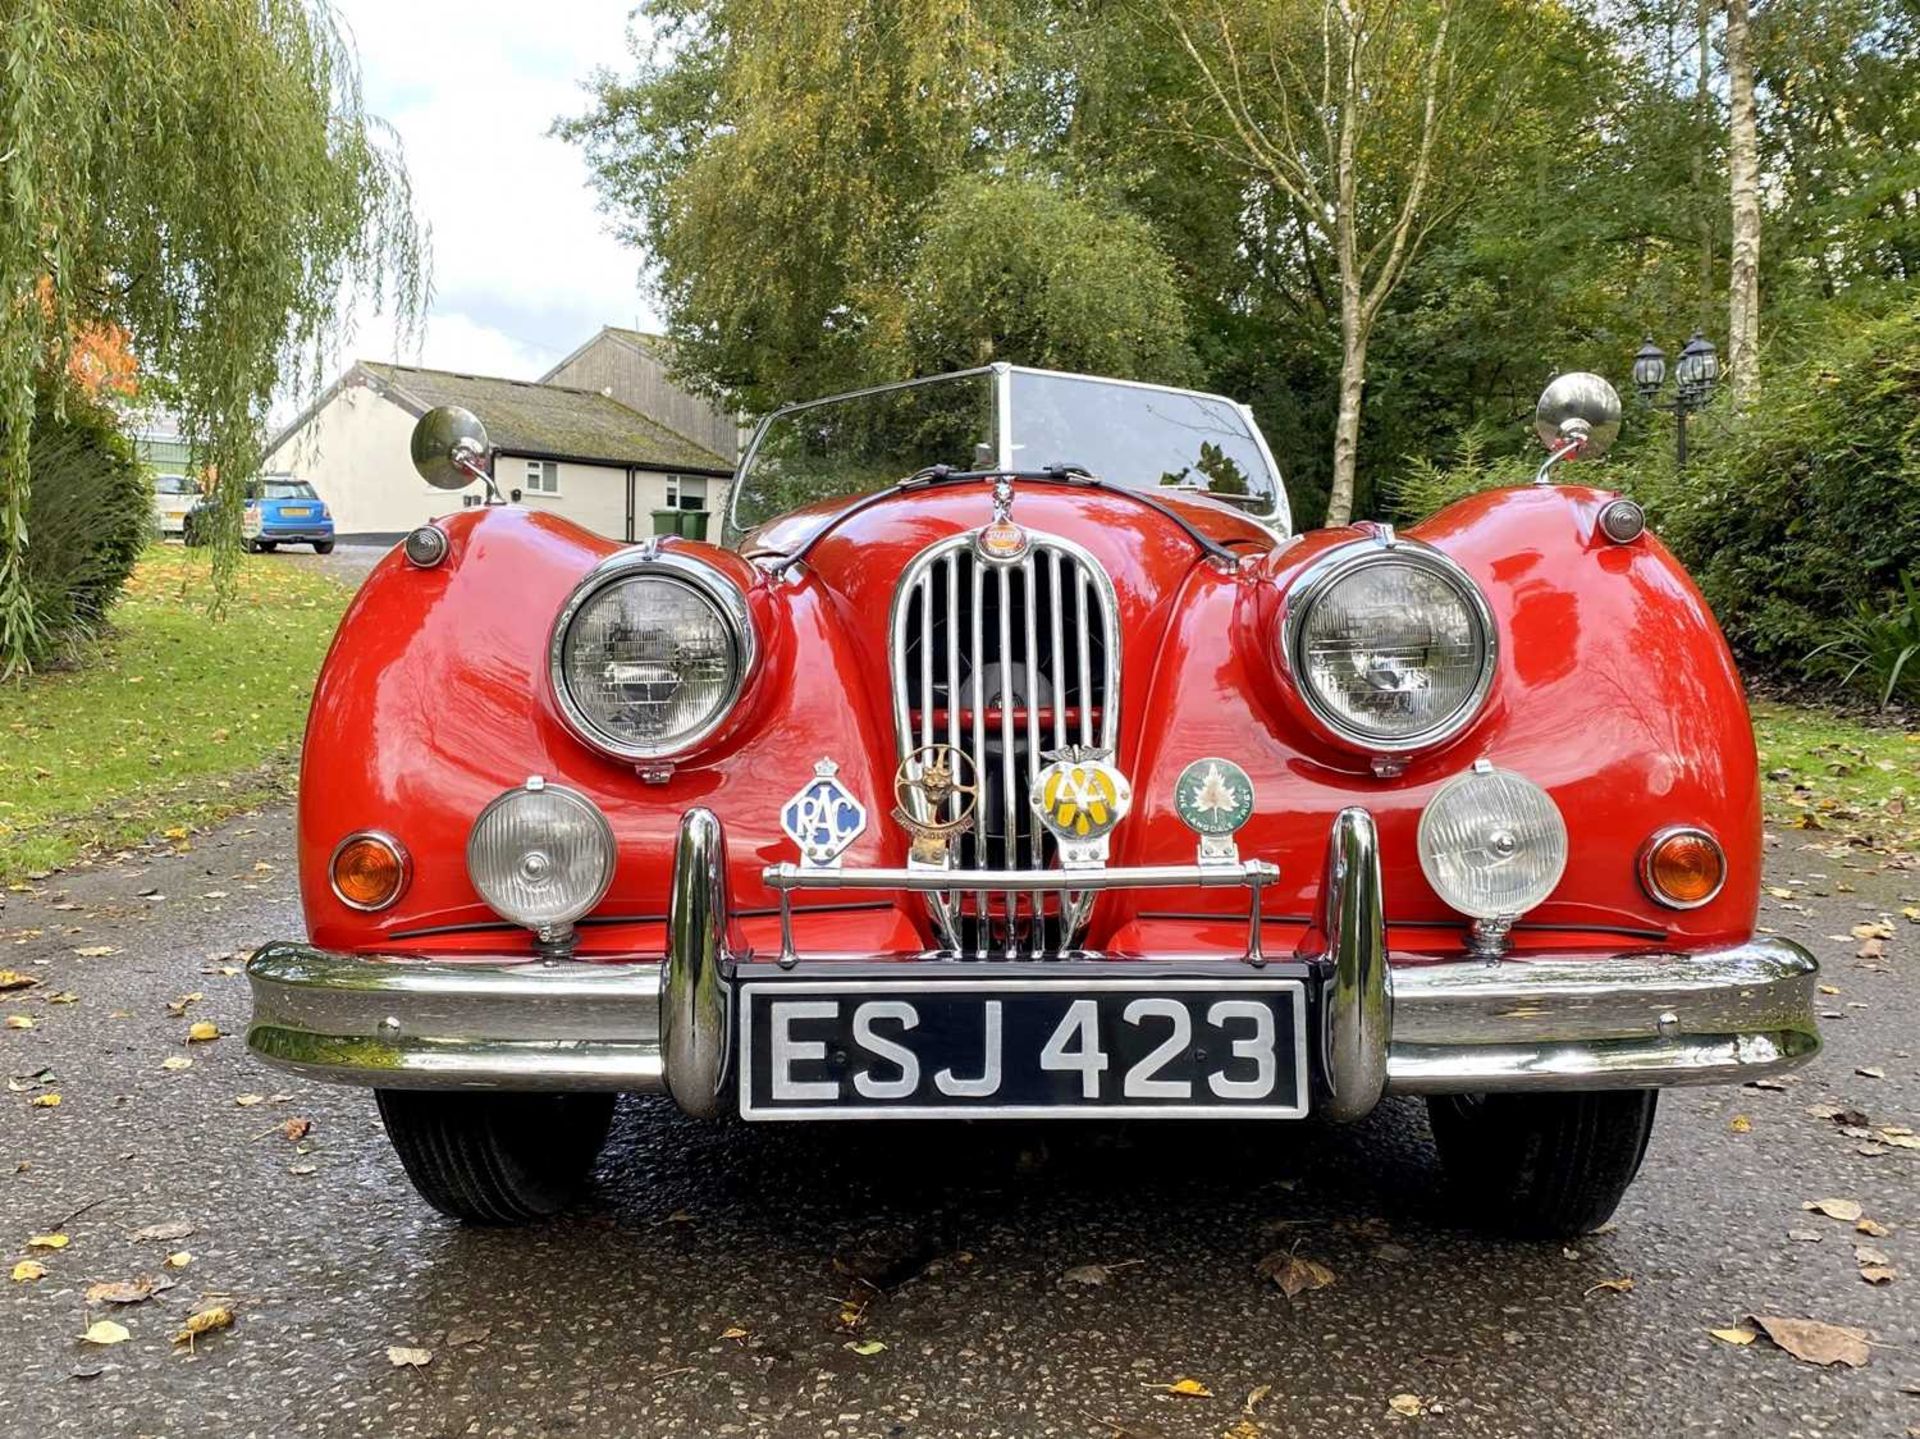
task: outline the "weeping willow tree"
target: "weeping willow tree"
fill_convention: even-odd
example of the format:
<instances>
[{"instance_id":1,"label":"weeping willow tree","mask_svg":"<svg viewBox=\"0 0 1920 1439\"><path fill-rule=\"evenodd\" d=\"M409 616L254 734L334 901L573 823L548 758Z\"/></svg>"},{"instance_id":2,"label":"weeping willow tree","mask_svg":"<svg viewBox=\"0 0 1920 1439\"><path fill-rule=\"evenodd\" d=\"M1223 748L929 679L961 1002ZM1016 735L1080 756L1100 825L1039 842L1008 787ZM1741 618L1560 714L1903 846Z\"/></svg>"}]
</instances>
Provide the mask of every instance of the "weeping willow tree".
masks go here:
<instances>
[{"instance_id":1,"label":"weeping willow tree","mask_svg":"<svg viewBox=\"0 0 1920 1439\"><path fill-rule=\"evenodd\" d=\"M238 549L245 481L258 468L261 424L275 389L313 385L342 298L371 297L411 330L426 301L425 238L415 224L406 174L391 134L363 109L354 54L321 0L0 0L0 673L19 673L43 654L50 636L29 568L28 455L37 373L64 364L73 336L101 323L126 331L146 373L162 381L202 469L215 479L215 593L227 594Z\"/></svg>"}]
</instances>

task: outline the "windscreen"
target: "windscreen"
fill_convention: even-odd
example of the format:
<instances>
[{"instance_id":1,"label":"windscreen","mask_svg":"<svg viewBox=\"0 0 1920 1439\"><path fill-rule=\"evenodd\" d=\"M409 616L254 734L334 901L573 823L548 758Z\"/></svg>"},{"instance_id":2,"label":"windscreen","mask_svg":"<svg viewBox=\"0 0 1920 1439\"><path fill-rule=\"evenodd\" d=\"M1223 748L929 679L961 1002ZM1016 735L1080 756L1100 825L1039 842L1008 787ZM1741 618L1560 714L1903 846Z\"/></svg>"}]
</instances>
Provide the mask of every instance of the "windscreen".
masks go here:
<instances>
[{"instance_id":1,"label":"windscreen","mask_svg":"<svg viewBox=\"0 0 1920 1439\"><path fill-rule=\"evenodd\" d=\"M847 396L775 414L763 429L737 483L730 530L737 534L818 500L869 493L894 485L924 467L943 463L964 470L993 466L996 450L993 373L982 370Z\"/></svg>"},{"instance_id":2,"label":"windscreen","mask_svg":"<svg viewBox=\"0 0 1920 1439\"><path fill-rule=\"evenodd\" d=\"M1240 407L1219 396L1013 367L1007 375L1008 416L999 416L999 374L981 370L842 396L777 412L761 427L736 486L727 539L818 500L868 494L894 485L925 467L942 464L962 470L996 469L998 436L1003 424L1011 433L1013 470L1036 471L1057 465L1077 466L1109 484L1144 490L1185 490L1226 499L1261 514L1284 513L1272 464Z\"/></svg>"},{"instance_id":3,"label":"windscreen","mask_svg":"<svg viewBox=\"0 0 1920 1439\"><path fill-rule=\"evenodd\" d=\"M1216 396L1017 369L1010 376L1014 468L1031 471L1059 464L1077 465L1106 482L1136 488L1164 488L1200 491L1265 511L1273 505L1277 484L1263 452L1238 406Z\"/></svg>"}]
</instances>

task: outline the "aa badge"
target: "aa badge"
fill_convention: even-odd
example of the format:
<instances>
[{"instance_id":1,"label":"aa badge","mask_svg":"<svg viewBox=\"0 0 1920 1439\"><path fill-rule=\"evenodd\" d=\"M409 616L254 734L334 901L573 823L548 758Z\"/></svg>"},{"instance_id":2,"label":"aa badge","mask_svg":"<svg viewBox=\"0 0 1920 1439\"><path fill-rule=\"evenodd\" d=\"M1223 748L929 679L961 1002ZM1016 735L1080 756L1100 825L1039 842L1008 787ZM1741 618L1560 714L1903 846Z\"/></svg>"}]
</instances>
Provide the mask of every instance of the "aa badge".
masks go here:
<instances>
[{"instance_id":1,"label":"aa badge","mask_svg":"<svg viewBox=\"0 0 1920 1439\"><path fill-rule=\"evenodd\" d=\"M1030 802L1038 817L1056 839L1063 869L1097 868L1107 863L1108 837L1129 809L1132 796L1128 781L1110 761L1106 750L1076 746L1047 754L1050 763L1038 773L1031 788Z\"/></svg>"}]
</instances>

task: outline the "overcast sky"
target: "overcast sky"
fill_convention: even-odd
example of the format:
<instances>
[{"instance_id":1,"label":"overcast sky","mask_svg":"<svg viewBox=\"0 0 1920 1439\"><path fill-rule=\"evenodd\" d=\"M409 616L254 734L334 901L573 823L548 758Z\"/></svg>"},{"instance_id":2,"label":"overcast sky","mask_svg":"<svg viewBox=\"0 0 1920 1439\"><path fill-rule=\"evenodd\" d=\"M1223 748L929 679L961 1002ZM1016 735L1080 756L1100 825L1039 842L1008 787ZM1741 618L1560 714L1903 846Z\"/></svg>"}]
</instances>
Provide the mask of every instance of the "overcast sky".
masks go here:
<instances>
[{"instance_id":1,"label":"overcast sky","mask_svg":"<svg viewBox=\"0 0 1920 1439\"><path fill-rule=\"evenodd\" d=\"M391 359L475 373L534 379L604 324L658 326L640 285L643 256L612 238L578 149L546 134L556 115L579 113L586 103L580 84L597 65L628 69L628 4L613 0L335 0L361 57L366 108L394 126L404 147L420 217L431 226L434 301L419 348L397 347L392 320L361 314L337 370L353 359Z\"/></svg>"}]
</instances>

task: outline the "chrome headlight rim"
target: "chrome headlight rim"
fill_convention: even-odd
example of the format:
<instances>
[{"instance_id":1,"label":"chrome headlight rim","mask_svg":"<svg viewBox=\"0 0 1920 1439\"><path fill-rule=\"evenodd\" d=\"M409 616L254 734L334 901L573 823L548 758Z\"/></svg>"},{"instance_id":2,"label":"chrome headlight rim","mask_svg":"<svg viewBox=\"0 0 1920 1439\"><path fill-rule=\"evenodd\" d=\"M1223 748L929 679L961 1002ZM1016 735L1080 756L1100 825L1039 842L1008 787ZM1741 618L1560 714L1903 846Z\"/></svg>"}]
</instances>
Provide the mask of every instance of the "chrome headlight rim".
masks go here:
<instances>
[{"instance_id":1,"label":"chrome headlight rim","mask_svg":"<svg viewBox=\"0 0 1920 1439\"><path fill-rule=\"evenodd\" d=\"M465 847L466 872L482 902L509 923L541 933L566 930L598 906L611 888L618 865L618 843L608 815L586 793L567 785L553 783L540 776L531 776L524 783L500 792L481 809L470 826ZM505 913L482 891L476 878L476 847L486 821L500 809L530 793L541 793L562 799L584 812L602 837L604 858L600 880L589 899L574 906L576 912L567 918L552 920L536 925Z\"/></svg>"},{"instance_id":2,"label":"chrome headlight rim","mask_svg":"<svg viewBox=\"0 0 1920 1439\"><path fill-rule=\"evenodd\" d=\"M549 677L557 704L570 729L588 745L610 756L638 762L681 756L697 748L727 722L745 688L758 653L745 593L727 576L697 558L645 546L608 557L578 584L556 617L549 639ZM633 578L652 578L680 585L713 605L734 648L734 678L710 718L698 727L676 736L666 744L642 744L626 740L601 728L575 701L565 675L565 645L573 622L587 605L613 586Z\"/></svg>"},{"instance_id":3,"label":"chrome headlight rim","mask_svg":"<svg viewBox=\"0 0 1920 1439\"><path fill-rule=\"evenodd\" d=\"M1482 590L1463 567L1442 552L1420 541L1391 536L1357 541L1336 548L1310 563L1286 589L1281 650L1296 692L1312 716L1338 741L1370 754L1399 754L1434 748L1458 736L1481 715L1498 667L1499 641L1491 608ZM1481 634L1481 664L1468 694L1442 722L1408 735L1384 736L1352 724L1324 701L1309 678L1302 647L1305 624L1317 604L1340 582L1364 568L1385 564L1402 564L1422 568L1448 586L1463 602Z\"/></svg>"}]
</instances>

